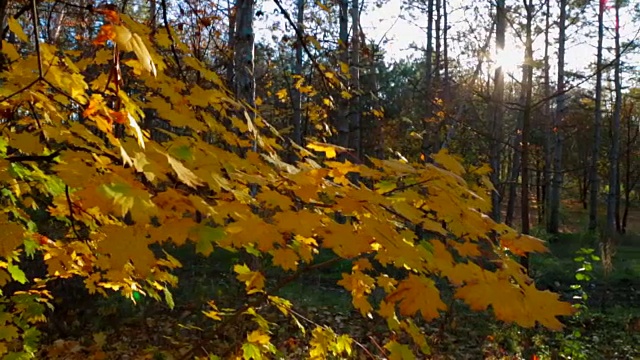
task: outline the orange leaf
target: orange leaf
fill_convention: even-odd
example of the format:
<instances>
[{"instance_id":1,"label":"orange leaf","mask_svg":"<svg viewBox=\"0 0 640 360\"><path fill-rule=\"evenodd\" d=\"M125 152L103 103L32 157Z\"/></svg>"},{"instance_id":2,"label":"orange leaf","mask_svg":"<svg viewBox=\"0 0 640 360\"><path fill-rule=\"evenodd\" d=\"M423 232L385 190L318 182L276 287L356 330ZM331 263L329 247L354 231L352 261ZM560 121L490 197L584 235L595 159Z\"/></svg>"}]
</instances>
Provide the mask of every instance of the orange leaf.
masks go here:
<instances>
[{"instance_id":1,"label":"orange leaf","mask_svg":"<svg viewBox=\"0 0 640 360\"><path fill-rule=\"evenodd\" d=\"M103 45L105 44L107 40L114 40L116 36L113 25L109 24L106 24L101 27L97 36L93 41L94 46L95 45Z\"/></svg>"}]
</instances>

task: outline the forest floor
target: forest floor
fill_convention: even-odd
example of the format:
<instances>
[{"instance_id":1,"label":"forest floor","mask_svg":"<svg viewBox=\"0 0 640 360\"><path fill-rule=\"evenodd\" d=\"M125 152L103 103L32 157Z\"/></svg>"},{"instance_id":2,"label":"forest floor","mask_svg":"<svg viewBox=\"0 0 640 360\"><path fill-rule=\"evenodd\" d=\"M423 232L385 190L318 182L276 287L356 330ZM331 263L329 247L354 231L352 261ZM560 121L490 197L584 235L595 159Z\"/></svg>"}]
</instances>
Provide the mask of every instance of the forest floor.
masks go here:
<instances>
[{"instance_id":1,"label":"forest floor","mask_svg":"<svg viewBox=\"0 0 640 360\"><path fill-rule=\"evenodd\" d=\"M172 311L166 305L142 298L136 305L121 297L104 298L81 296L73 301L63 300L42 339L47 345L41 353L43 359L192 359L198 354L204 360L207 350L222 354L231 352L251 326L250 321L233 323L221 330L202 315L208 301L215 297L219 307L237 307L237 300L243 291L225 280L233 276L230 270L230 254L214 254L208 259L188 255L190 250L178 250L178 255L188 267L179 274L182 286L173 293L176 306ZM524 343L533 342L538 359L559 358L562 353L572 353L572 359L640 359L640 276L640 209L631 213L628 234L618 239L611 274L605 278L600 263L594 264L593 279L583 285L590 298L581 316L563 320L567 325L564 332L554 333L540 329L526 330L494 321L489 315L471 312L462 304L451 302L453 311L430 324L420 324L421 329L428 335L433 354L432 359L518 359ZM355 359L384 359L382 345L387 341L384 321L367 319L352 310L350 295L335 283L351 267L346 261L324 271L308 275L281 289L279 295L292 301L302 325L310 329L318 325L328 325L337 332L350 334L358 343L354 345ZM574 260L577 249L598 246L597 238L584 232L586 215L577 203L565 203L562 221L564 233L549 243L550 253L535 256L531 258L532 274L539 287L559 292L569 300L575 293L570 286L576 283L575 274L579 266ZM302 334L295 324L280 316L276 310L266 312L266 320L276 323L271 339L284 359L303 359L308 351L309 332Z\"/></svg>"}]
</instances>

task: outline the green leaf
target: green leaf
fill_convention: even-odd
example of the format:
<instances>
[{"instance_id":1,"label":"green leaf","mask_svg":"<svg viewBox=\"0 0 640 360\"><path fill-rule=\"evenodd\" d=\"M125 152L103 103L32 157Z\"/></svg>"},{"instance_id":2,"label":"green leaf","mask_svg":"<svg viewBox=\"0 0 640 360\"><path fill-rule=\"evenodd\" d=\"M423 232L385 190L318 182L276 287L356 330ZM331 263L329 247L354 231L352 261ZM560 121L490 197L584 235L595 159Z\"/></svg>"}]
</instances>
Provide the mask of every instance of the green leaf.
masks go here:
<instances>
[{"instance_id":1,"label":"green leaf","mask_svg":"<svg viewBox=\"0 0 640 360\"><path fill-rule=\"evenodd\" d=\"M242 347L243 353L243 359L248 360L252 359L257 360L259 360L263 359L262 353L257 345L250 343L244 343Z\"/></svg>"},{"instance_id":2,"label":"green leaf","mask_svg":"<svg viewBox=\"0 0 640 360\"><path fill-rule=\"evenodd\" d=\"M217 242L224 238L226 235L222 227L213 227L205 225L199 225L191 229L190 237L192 237L196 242L196 250L197 252L206 256L210 255L214 248L213 243Z\"/></svg>"},{"instance_id":3,"label":"green leaf","mask_svg":"<svg viewBox=\"0 0 640 360\"><path fill-rule=\"evenodd\" d=\"M18 329L16 326L12 325L4 325L0 326L0 340L8 341L12 341L14 339L18 337Z\"/></svg>"},{"instance_id":4,"label":"green leaf","mask_svg":"<svg viewBox=\"0 0 640 360\"><path fill-rule=\"evenodd\" d=\"M576 273L575 276L576 280L580 281L584 281L586 279L586 275L583 273Z\"/></svg>"},{"instance_id":5,"label":"green leaf","mask_svg":"<svg viewBox=\"0 0 640 360\"><path fill-rule=\"evenodd\" d=\"M415 360L416 358L411 349L407 345L399 343L395 341L391 341L384 346L386 349L390 351L389 360Z\"/></svg>"},{"instance_id":6,"label":"green leaf","mask_svg":"<svg viewBox=\"0 0 640 360\"><path fill-rule=\"evenodd\" d=\"M192 160L193 158L193 154L190 147L187 145L182 145L178 146L175 146L170 149L170 154L174 157L180 160L187 161Z\"/></svg>"},{"instance_id":7,"label":"green leaf","mask_svg":"<svg viewBox=\"0 0 640 360\"><path fill-rule=\"evenodd\" d=\"M165 287L164 289L163 287L163 292L165 299L166 302L170 308L170 309L174 309L175 305L173 297L171 292Z\"/></svg>"},{"instance_id":8,"label":"green leaf","mask_svg":"<svg viewBox=\"0 0 640 360\"><path fill-rule=\"evenodd\" d=\"M22 284L24 284L28 282L28 281L25 274L17 265L11 264L10 264L7 269L11 275L12 278Z\"/></svg>"}]
</instances>

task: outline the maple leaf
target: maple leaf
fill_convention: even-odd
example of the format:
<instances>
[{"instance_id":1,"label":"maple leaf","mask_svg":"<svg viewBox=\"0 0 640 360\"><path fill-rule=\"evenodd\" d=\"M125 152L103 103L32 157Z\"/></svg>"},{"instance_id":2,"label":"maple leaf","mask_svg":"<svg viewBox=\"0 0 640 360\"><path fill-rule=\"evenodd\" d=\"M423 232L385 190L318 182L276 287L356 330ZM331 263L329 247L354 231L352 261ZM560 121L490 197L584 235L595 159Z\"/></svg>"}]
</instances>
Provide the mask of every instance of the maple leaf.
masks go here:
<instances>
[{"instance_id":1,"label":"maple leaf","mask_svg":"<svg viewBox=\"0 0 640 360\"><path fill-rule=\"evenodd\" d=\"M393 340L385 344L384 348L390 351L389 357L388 355L389 360L415 360L416 358L414 354L411 350L409 346L404 344L399 343Z\"/></svg>"},{"instance_id":2,"label":"maple leaf","mask_svg":"<svg viewBox=\"0 0 640 360\"><path fill-rule=\"evenodd\" d=\"M195 189L199 186L203 185L202 180L197 177L192 171L187 168L179 161L175 159L171 156L169 154L165 154L169 164L176 173L180 181L189 186Z\"/></svg>"},{"instance_id":3,"label":"maple leaf","mask_svg":"<svg viewBox=\"0 0 640 360\"><path fill-rule=\"evenodd\" d=\"M137 233L134 227L123 227L115 225L104 225L101 230L105 238L98 243L98 250L103 253L109 254L111 260L110 267L115 270L122 269L128 261L132 261L137 270L143 277L149 274L151 267L155 264L156 260L154 255L148 247L148 241L143 234Z\"/></svg>"},{"instance_id":4,"label":"maple leaf","mask_svg":"<svg viewBox=\"0 0 640 360\"><path fill-rule=\"evenodd\" d=\"M7 258L9 258L15 249L23 243L23 237L24 231L23 227L18 224L13 222L9 222L9 218L6 214L0 213L0 234L2 234L2 241L0 241L0 256Z\"/></svg>"},{"instance_id":5,"label":"maple leaf","mask_svg":"<svg viewBox=\"0 0 640 360\"><path fill-rule=\"evenodd\" d=\"M337 283L342 286L347 290L351 292L352 298L352 302L355 308L360 310L364 317L365 316L369 315L373 308L366 297L372 292L375 287L375 279L359 271L355 271L350 274L342 274L342 279Z\"/></svg>"},{"instance_id":6,"label":"maple leaf","mask_svg":"<svg viewBox=\"0 0 640 360\"><path fill-rule=\"evenodd\" d=\"M285 249L276 249L271 252L273 256L273 261L274 265L280 266L284 270L296 270L298 266L298 262L299 258L295 251L286 247Z\"/></svg>"},{"instance_id":7,"label":"maple leaf","mask_svg":"<svg viewBox=\"0 0 640 360\"><path fill-rule=\"evenodd\" d=\"M9 30L15 34L21 41L27 43L29 42L29 38L27 36L24 32L21 25L20 24L17 19L10 15L7 19L7 23L9 27Z\"/></svg>"},{"instance_id":8,"label":"maple leaf","mask_svg":"<svg viewBox=\"0 0 640 360\"><path fill-rule=\"evenodd\" d=\"M255 272L250 270L246 264L241 265L234 265L234 271L238 274L236 277L237 279L245 284L248 293L250 294L258 292L261 292L264 287L265 277L259 272Z\"/></svg>"},{"instance_id":9,"label":"maple leaf","mask_svg":"<svg viewBox=\"0 0 640 360\"><path fill-rule=\"evenodd\" d=\"M536 252L541 253L549 251L544 241L528 235L522 234L518 234L514 231L510 231L507 233L500 236L500 244L516 255L521 256L528 254L526 253Z\"/></svg>"},{"instance_id":10,"label":"maple leaf","mask_svg":"<svg viewBox=\"0 0 640 360\"><path fill-rule=\"evenodd\" d=\"M309 344L311 348L309 354L309 358L314 360L319 359L326 359L329 354L332 345L336 338L336 334L329 328L317 326L312 332L312 338Z\"/></svg>"},{"instance_id":11,"label":"maple leaf","mask_svg":"<svg viewBox=\"0 0 640 360\"><path fill-rule=\"evenodd\" d=\"M335 145L323 143L312 141L307 144L307 148L320 152L324 152L326 157L329 159L335 158L338 152L348 151L349 149Z\"/></svg>"},{"instance_id":12,"label":"maple leaf","mask_svg":"<svg viewBox=\"0 0 640 360\"><path fill-rule=\"evenodd\" d=\"M385 300L390 303L398 302L400 314L404 316L413 316L420 312L425 320L431 320L439 317L439 311L444 311L447 307L441 300L439 292L435 286L434 281L426 277L413 274L409 274L407 278L401 281L395 291L387 296Z\"/></svg>"}]
</instances>

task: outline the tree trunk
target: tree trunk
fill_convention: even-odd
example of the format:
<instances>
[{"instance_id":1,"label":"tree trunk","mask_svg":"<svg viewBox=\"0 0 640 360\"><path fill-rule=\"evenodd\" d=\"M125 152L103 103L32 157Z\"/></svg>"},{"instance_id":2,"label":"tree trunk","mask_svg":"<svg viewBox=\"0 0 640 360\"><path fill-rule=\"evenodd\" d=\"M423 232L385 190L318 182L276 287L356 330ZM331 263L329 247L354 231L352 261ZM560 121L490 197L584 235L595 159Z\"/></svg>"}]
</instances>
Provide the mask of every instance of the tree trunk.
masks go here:
<instances>
[{"instance_id":1,"label":"tree trunk","mask_svg":"<svg viewBox=\"0 0 640 360\"><path fill-rule=\"evenodd\" d=\"M533 66L533 44L532 33L534 10L533 0L529 0L525 5L526 15L526 33L525 56L523 67L523 78L524 106L522 126L522 136L521 175L522 181L521 192L521 232L524 234L530 234L530 206L529 183L529 155L530 128L532 113L532 106ZM525 269L529 269L529 259L527 255L521 256L521 263Z\"/></svg>"},{"instance_id":2,"label":"tree trunk","mask_svg":"<svg viewBox=\"0 0 640 360\"><path fill-rule=\"evenodd\" d=\"M544 139L544 152L542 176L542 182L540 190L541 195L538 200L539 214L539 223L546 224L545 220L549 213L548 208L551 178L552 160L552 140L551 99L545 102L543 115ZM550 75L550 59L549 55L550 45L550 37L551 25L550 21L551 13L551 0L546 0L545 8L545 25L544 68L544 95L545 99L550 99L551 94Z\"/></svg>"},{"instance_id":3,"label":"tree trunk","mask_svg":"<svg viewBox=\"0 0 640 360\"><path fill-rule=\"evenodd\" d=\"M598 204L599 182L598 165L601 140L602 108L602 85L603 53L604 23L603 18L605 5L605 1L600 1L598 15L598 34L597 57L597 67L595 95L594 138L590 170L590 187L589 210L589 223L588 228L592 231L597 229L598 225Z\"/></svg>"},{"instance_id":4,"label":"tree trunk","mask_svg":"<svg viewBox=\"0 0 640 360\"><path fill-rule=\"evenodd\" d=\"M522 138L522 131L523 119L522 114L519 115L516 127L516 132L513 141L513 157L511 162L510 173L508 179L508 191L507 204L505 214L505 223L510 226L512 226L515 213L515 207L517 195L518 180L521 172ZM521 90L522 94L520 100L521 104L524 106L525 97L524 90L525 92L524 85ZM523 73L522 85L525 83L524 72Z\"/></svg>"},{"instance_id":5,"label":"tree trunk","mask_svg":"<svg viewBox=\"0 0 640 360\"><path fill-rule=\"evenodd\" d=\"M371 87L370 91L373 96L373 109L381 109L379 94L378 65L378 59L377 48L373 43L371 46L371 62L370 66L371 76ZM383 128L384 119L379 117L374 117L373 120L375 123L376 134L375 136L377 140L374 145L374 156L379 159L384 158L384 144L385 138Z\"/></svg>"},{"instance_id":6,"label":"tree trunk","mask_svg":"<svg viewBox=\"0 0 640 360\"><path fill-rule=\"evenodd\" d=\"M302 127L303 123L302 118L302 96L298 87L294 86L292 90L293 112L293 141L298 144L302 144ZM302 76L303 48L302 39L297 37L295 56L294 73L296 83ZM303 31L305 0L297 0L297 26L300 31Z\"/></svg>"},{"instance_id":7,"label":"tree trunk","mask_svg":"<svg viewBox=\"0 0 640 360\"><path fill-rule=\"evenodd\" d=\"M632 121L632 116L634 103L631 101L629 112L629 116L626 120L627 129L627 133L625 153L625 170L624 193L625 203L621 223L621 227L620 231L622 234L626 233L627 223L630 205L630 198L631 192L634 186L631 181L631 158L633 155L631 146L636 140L639 134L639 128L635 127L636 130L634 136L631 135L633 122Z\"/></svg>"},{"instance_id":8,"label":"tree trunk","mask_svg":"<svg viewBox=\"0 0 640 360\"><path fill-rule=\"evenodd\" d=\"M615 0L615 16L616 20L615 33L615 50L614 75L615 97L613 120L611 126L611 146L609 154L609 188L607 200L607 224L606 228L607 232L607 241L611 242L615 232L619 229L619 224L616 223L616 215L618 207L619 195L619 163L620 141L620 129L622 106L621 73L620 48L619 15L620 2Z\"/></svg>"},{"instance_id":9,"label":"tree trunk","mask_svg":"<svg viewBox=\"0 0 640 360\"><path fill-rule=\"evenodd\" d=\"M339 0L339 61L344 64L349 64L348 43L348 24L349 0ZM340 95L338 95L338 116L336 130L337 128L337 144L344 147L349 147L349 127L350 127L348 114L349 110L349 101Z\"/></svg>"},{"instance_id":10,"label":"tree trunk","mask_svg":"<svg viewBox=\"0 0 640 360\"><path fill-rule=\"evenodd\" d=\"M427 39L425 59L425 100L424 131L422 143L422 154L425 160L429 158L429 156L433 149L431 148L432 144L430 121L429 121L433 114L432 105L433 98L432 79L433 67L432 63L433 51L433 30L434 0L428 0L427 4L428 8L427 13Z\"/></svg>"},{"instance_id":11,"label":"tree trunk","mask_svg":"<svg viewBox=\"0 0 640 360\"><path fill-rule=\"evenodd\" d=\"M354 96L351 100L350 128L350 132L349 147L353 149L358 159L362 158L361 157L362 146L361 141L361 119L360 96L360 30L360 16L359 0L352 0L351 14L352 18L351 58L350 68L351 70L351 91Z\"/></svg>"},{"instance_id":12,"label":"tree trunk","mask_svg":"<svg viewBox=\"0 0 640 360\"><path fill-rule=\"evenodd\" d=\"M490 166L492 167L491 180L494 186L498 187L500 180L500 174L501 146L504 109L504 76L502 67L498 66L495 70L494 75L494 86L491 103L492 107L491 112L491 134L492 136L490 148ZM496 51L503 51L505 43L506 17L505 0L496 0ZM492 194L492 207L491 218L499 222L501 217L500 210L501 195L495 191Z\"/></svg>"},{"instance_id":13,"label":"tree trunk","mask_svg":"<svg viewBox=\"0 0 640 360\"><path fill-rule=\"evenodd\" d=\"M444 121L446 134L440 148L446 148L455 134L455 123L451 121L453 115L449 113L453 108L451 105L451 87L449 71L448 46L448 19L447 0L442 0L443 28L442 32L443 36L443 54L442 58L443 68L443 102L445 107L444 112Z\"/></svg>"},{"instance_id":14,"label":"tree trunk","mask_svg":"<svg viewBox=\"0 0 640 360\"><path fill-rule=\"evenodd\" d=\"M234 60L235 55L235 34L237 23L236 19L237 13L237 3L231 4L230 0L226 3L228 4L229 19L228 28L228 48L233 50L234 52L229 58L228 62L226 76L227 82L231 87L234 83L234 72L236 66Z\"/></svg>"},{"instance_id":15,"label":"tree trunk","mask_svg":"<svg viewBox=\"0 0 640 360\"><path fill-rule=\"evenodd\" d=\"M549 198L549 213L547 219L547 231L551 234L557 234L559 230L561 188L563 183L562 155L563 147L563 137L564 131L563 126L565 110L565 101L566 97L564 93L565 77L565 50L566 34L565 30L566 24L566 20L567 0L560 0L559 4L560 10L559 24L558 57L557 90L556 107L553 119L553 131L555 135L553 150L553 176Z\"/></svg>"}]
</instances>

